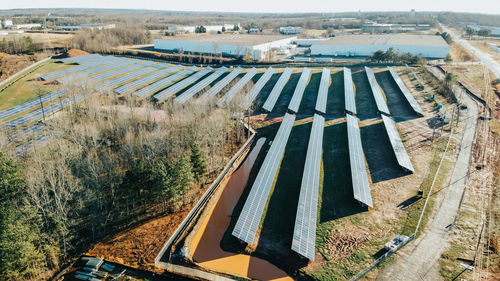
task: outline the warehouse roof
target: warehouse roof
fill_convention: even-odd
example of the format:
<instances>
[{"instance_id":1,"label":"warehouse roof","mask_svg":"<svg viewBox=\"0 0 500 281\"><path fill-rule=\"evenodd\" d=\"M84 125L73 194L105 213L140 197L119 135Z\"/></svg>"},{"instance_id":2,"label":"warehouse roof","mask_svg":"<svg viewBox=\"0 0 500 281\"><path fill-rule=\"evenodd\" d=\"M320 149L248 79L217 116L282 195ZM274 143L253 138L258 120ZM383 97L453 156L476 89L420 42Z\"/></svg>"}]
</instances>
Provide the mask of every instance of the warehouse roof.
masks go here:
<instances>
[{"instance_id":1,"label":"warehouse roof","mask_svg":"<svg viewBox=\"0 0 500 281\"><path fill-rule=\"evenodd\" d=\"M209 35L187 36L180 36L163 39L164 40L191 42L209 43L218 44L238 45L243 46L251 46L263 44L285 39L290 38L295 38L295 36L268 35L255 35L225 34L219 34L215 35Z\"/></svg>"},{"instance_id":2,"label":"warehouse roof","mask_svg":"<svg viewBox=\"0 0 500 281\"><path fill-rule=\"evenodd\" d=\"M382 35L343 35L334 37L328 40L317 43L314 45L396 45L402 45L409 46L407 45L422 46L449 46L446 42L441 36L433 35L420 35L398 34L384 34Z\"/></svg>"}]
</instances>

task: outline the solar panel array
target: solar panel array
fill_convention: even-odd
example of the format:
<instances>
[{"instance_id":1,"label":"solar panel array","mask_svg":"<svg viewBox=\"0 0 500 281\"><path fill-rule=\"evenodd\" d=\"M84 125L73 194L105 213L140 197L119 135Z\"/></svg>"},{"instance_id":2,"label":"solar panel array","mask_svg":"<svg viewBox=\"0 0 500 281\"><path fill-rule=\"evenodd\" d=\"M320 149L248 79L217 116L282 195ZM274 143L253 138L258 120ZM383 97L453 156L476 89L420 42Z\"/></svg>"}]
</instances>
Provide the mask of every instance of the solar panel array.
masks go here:
<instances>
[{"instance_id":1,"label":"solar panel array","mask_svg":"<svg viewBox=\"0 0 500 281\"><path fill-rule=\"evenodd\" d=\"M74 66L60 70L42 75L43 76L40 76L41 79L46 81L49 80L65 75L70 74L87 69L98 66L104 65L108 62L98 61L93 61L95 62L87 63L82 65Z\"/></svg>"},{"instance_id":2,"label":"solar panel array","mask_svg":"<svg viewBox=\"0 0 500 281\"><path fill-rule=\"evenodd\" d=\"M6 129L13 129L20 126L24 125L37 120L43 118L44 115L47 116L75 102L79 102L83 99L83 95L79 95L74 97L68 97L56 102L43 106L43 108L40 108L18 117L8 121L1 125Z\"/></svg>"},{"instance_id":3,"label":"solar panel array","mask_svg":"<svg viewBox=\"0 0 500 281\"><path fill-rule=\"evenodd\" d=\"M170 67L148 75L138 79L125 84L115 89L114 91L119 94L124 94L144 86L150 83L155 80L168 75L183 68L183 66L179 65L175 65L177 66Z\"/></svg>"},{"instance_id":4,"label":"solar panel array","mask_svg":"<svg viewBox=\"0 0 500 281\"><path fill-rule=\"evenodd\" d=\"M270 94L265 102L263 106L263 109L269 112L273 110L274 106L278 99L281 92L288 81L292 73L293 72L291 68L286 68L283 72L282 74L273 88Z\"/></svg>"},{"instance_id":5,"label":"solar panel array","mask_svg":"<svg viewBox=\"0 0 500 281\"><path fill-rule=\"evenodd\" d=\"M139 69L121 76L111 79L97 86L96 87L95 89L99 91L102 90L109 88L116 87L116 86L125 82L141 76L152 72L158 71L159 68L155 66L150 66L145 68ZM168 67L168 65L164 64L160 64L164 67L162 68Z\"/></svg>"},{"instance_id":6,"label":"solar panel array","mask_svg":"<svg viewBox=\"0 0 500 281\"><path fill-rule=\"evenodd\" d=\"M198 67L194 66L191 67L186 69L184 69L171 75L167 77L157 81L133 93L137 96L140 97L144 97L153 94L158 91L172 83L177 81L194 72L198 70Z\"/></svg>"},{"instance_id":7,"label":"solar panel array","mask_svg":"<svg viewBox=\"0 0 500 281\"><path fill-rule=\"evenodd\" d=\"M249 91L240 105L243 109L248 109L262 89L265 85L270 79L274 73L274 69L271 67L266 70L266 71L259 79L252 89Z\"/></svg>"},{"instance_id":8,"label":"solar panel array","mask_svg":"<svg viewBox=\"0 0 500 281\"><path fill-rule=\"evenodd\" d=\"M344 82L345 104L345 108L346 112L353 114L356 114L356 107L355 100L353 83L351 71L350 69L344 67L343 72L344 78Z\"/></svg>"},{"instance_id":9,"label":"solar panel array","mask_svg":"<svg viewBox=\"0 0 500 281\"><path fill-rule=\"evenodd\" d=\"M423 111L418 103L412 95L400 77L397 73L392 67L388 67L392 77L399 87L401 91L410 105L414 111L416 113L421 116L425 116Z\"/></svg>"},{"instance_id":10,"label":"solar panel array","mask_svg":"<svg viewBox=\"0 0 500 281\"><path fill-rule=\"evenodd\" d=\"M320 175L321 160L324 125L325 120L323 116L315 114L309 140L302 180L294 229L292 244L292 250L309 259L309 260L314 261L317 215L318 199Z\"/></svg>"},{"instance_id":11,"label":"solar panel array","mask_svg":"<svg viewBox=\"0 0 500 281\"><path fill-rule=\"evenodd\" d=\"M40 97L35 98L28 101L24 103L0 112L0 120L6 119L13 116L23 112L28 111L36 107L40 106L41 102L43 104L49 102L58 98L66 94L68 89L62 88L53 91Z\"/></svg>"},{"instance_id":12,"label":"solar panel array","mask_svg":"<svg viewBox=\"0 0 500 281\"><path fill-rule=\"evenodd\" d=\"M87 54L89 55L85 55L73 57L64 58L59 61L65 62L73 62L80 63L84 63L84 62L92 59L101 58L102 56L98 54Z\"/></svg>"},{"instance_id":13,"label":"solar panel array","mask_svg":"<svg viewBox=\"0 0 500 281\"><path fill-rule=\"evenodd\" d=\"M250 191L234 229L232 235L249 244L253 243L267 200L283 154L291 131L295 120L295 115L286 113L276 136L267 154Z\"/></svg>"},{"instance_id":14,"label":"solar panel array","mask_svg":"<svg viewBox=\"0 0 500 281\"><path fill-rule=\"evenodd\" d=\"M225 95L220 99L217 103L218 106L222 106L226 103L229 103L243 88L253 77L257 72L257 68L253 68L245 74Z\"/></svg>"},{"instance_id":15,"label":"solar panel array","mask_svg":"<svg viewBox=\"0 0 500 281\"><path fill-rule=\"evenodd\" d=\"M300 78L296 87L293 95L288 108L291 112L297 113L302 99L303 94L309 80L310 75L312 71L308 68L304 68Z\"/></svg>"},{"instance_id":16,"label":"solar panel array","mask_svg":"<svg viewBox=\"0 0 500 281\"><path fill-rule=\"evenodd\" d=\"M393 119L387 116L383 115L382 114L382 118L391 144L399 165L408 171L414 172L414 169L404 146L402 142L399 134L397 130L396 125Z\"/></svg>"},{"instance_id":17,"label":"solar panel array","mask_svg":"<svg viewBox=\"0 0 500 281\"><path fill-rule=\"evenodd\" d=\"M319 88L317 100L315 108L315 110L323 114L327 113L326 112L327 98L328 94L328 90L330 82L330 69L326 68L323 68L322 75Z\"/></svg>"},{"instance_id":18,"label":"solar panel array","mask_svg":"<svg viewBox=\"0 0 500 281\"><path fill-rule=\"evenodd\" d=\"M209 76L204 79L193 86L177 97L176 96L175 101L181 103L179 104L183 104L214 81L222 75L227 71L227 67L221 67L216 71Z\"/></svg>"},{"instance_id":19,"label":"solar panel array","mask_svg":"<svg viewBox=\"0 0 500 281\"><path fill-rule=\"evenodd\" d=\"M239 67L234 69L234 70L212 87L205 93L203 97L213 97L215 96L232 81L243 71L243 68Z\"/></svg>"},{"instance_id":20,"label":"solar panel array","mask_svg":"<svg viewBox=\"0 0 500 281\"><path fill-rule=\"evenodd\" d=\"M152 64L152 62L140 62L138 63L134 63L130 65L123 67L118 68L110 71L105 72L89 78L90 83L96 83L115 76L128 72L142 68L148 65Z\"/></svg>"},{"instance_id":21,"label":"solar panel array","mask_svg":"<svg viewBox=\"0 0 500 281\"><path fill-rule=\"evenodd\" d=\"M153 97L158 101L162 101L173 95L192 84L200 79L206 75L213 70L211 67L206 67L198 72L175 84L160 92Z\"/></svg>"},{"instance_id":22,"label":"solar panel array","mask_svg":"<svg viewBox=\"0 0 500 281\"><path fill-rule=\"evenodd\" d=\"M371 68L365 67L365 71L368 78L371 89L379 112L384 113L382 114L390 115L390 112L387 105L379 85L376 80L373 70Z\"/></svg>"},{"instance_id":23,"label":"solar panel array","mask_svg":"<svg viewBox=\"0 0 500 281\"><path fill-rule=\"evenodd\" d=\"M350 160L353 189L354 193L354 198L366 205L373 207L372 197L371 196L367 173L361 141L358 118L347 114L348 143Z\"/></svg>"},{"instance_id":24,"label":"solar panel array","mask_svg":"<svg viewBox=\"0 0 500 281\"><path fill-rule=\"evenodd\" d=\"M61 82L62 83L66 83L73 80L82 78L90 76L94 74L125 66L126 65L134 63L134 61L130 60L126 59L128 60L106 60L105 62L110 64L80 71L74 76L65 76L57 79L57 81Z\"/></svg>"}]
</instances>

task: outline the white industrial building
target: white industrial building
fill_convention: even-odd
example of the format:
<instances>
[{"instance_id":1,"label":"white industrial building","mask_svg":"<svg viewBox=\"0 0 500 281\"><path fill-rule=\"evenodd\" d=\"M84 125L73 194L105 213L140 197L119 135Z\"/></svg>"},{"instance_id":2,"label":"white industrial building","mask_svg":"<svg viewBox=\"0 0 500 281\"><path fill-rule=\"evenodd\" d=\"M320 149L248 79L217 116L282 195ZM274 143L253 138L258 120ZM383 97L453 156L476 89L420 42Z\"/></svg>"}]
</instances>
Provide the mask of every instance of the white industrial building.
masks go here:
<instances>
[{"instance_id":1,"label":"white industrial building","mask_svg":"<svg viewBox=\"0 0 500 281\"><path fill-rule=\"evenodd\" d=\"M269 51L276 50L288 47L296 37L291 37L271 35L251 35L229 34L221 34L219 35L189 36L183 37L173 37L170 39L158 39L154 40L154 48L160 50L164 50L172 52L197 53L215 55L231 56L236 57L241 56L243 57L248 56L255 60L260 60L264 59Z\"/></svg>"},{"instance_id":2,"label":"white industrial building","mask_svg":"<svg viewBox=\"0 0 500 281\"><path fill-rule=\"evenodd\" d=\"M336 56L359 57L365 57L370 56L378 50L386 51L391 48L400 53L409 53L413 55L418 55L424 57L437 59L446 57L450 50L450 46L446 42L441 36L429 35L389 34L382 35L349 35L337 36L325 41L316 43L311 46L311 56Z\"/></svg>"},{"instance_id":3,"label":"white industrial building","mask_svg":"<svg viewBox=\"0 0 500 281\"><path fill-rule=\"evenodd\" d=\"M34 23L36 24L17 24L16 23L15 28L20 29L27 29L40 28L43 26L39 23Z\"/></svg>"},{"instance_id":4,"label":"white industrial building","mask_svg":"<svg viewBox=\"0 0 500 281\"><path fill-rule=\"evenodd\" d=\"M303 31L302 27L294 26L288 26L286 27L281 27L280 26L279 31L281 34L292 35L299 34L303 33Z\"/></svg>"}]
</instances>

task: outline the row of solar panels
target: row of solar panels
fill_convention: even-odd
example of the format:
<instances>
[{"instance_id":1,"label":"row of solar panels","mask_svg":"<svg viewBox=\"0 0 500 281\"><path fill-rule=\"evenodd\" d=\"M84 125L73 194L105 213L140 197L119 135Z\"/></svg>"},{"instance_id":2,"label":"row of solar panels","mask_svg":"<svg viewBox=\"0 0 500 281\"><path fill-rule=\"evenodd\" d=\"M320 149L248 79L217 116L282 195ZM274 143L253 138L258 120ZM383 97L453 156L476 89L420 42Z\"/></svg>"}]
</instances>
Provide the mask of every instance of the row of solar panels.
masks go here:
<instances>
[{"instance_id":1,"label":"row of solar panels","mask_svg":"<svg viewBox=\"0 0 500 281\"><path fill-rule=\"evenodd\" d=\"M314 260L319 183L324 121L324 116L315 114L309 140L302 180L292 242L292 250L309 259ZM286 141L293 125L294 115L286 114L277 134L253 184L251 190L238 219L232 234L245 243L253 244L276 173L286 145ZM346 105L346 115L350 164L354 198L363 204L373 207L365 159L361 142L361 137L358 118L350 114L356 113L354 101L354 91L350 69L345 68L344 73ZM408 171L413 171L413 167L400 138L393 120L389 117L382 114L383 121L394 152L400 165ZM328 69L323 69L316 107L317 112L325 113L328 88L330 81L330 73ZM304 84L309 78L309 71L303 71L289 106L290 110L296 109L305 88ZM285 82L278 81L275 87L283 88ZM368 70L366 75L374 77L373 73ZM271 93L270 98L276 100L276 96ZM286 77L286 69L281 77ZM378 83L372 85L378 87Z\"/></svg>"}]
</instances>

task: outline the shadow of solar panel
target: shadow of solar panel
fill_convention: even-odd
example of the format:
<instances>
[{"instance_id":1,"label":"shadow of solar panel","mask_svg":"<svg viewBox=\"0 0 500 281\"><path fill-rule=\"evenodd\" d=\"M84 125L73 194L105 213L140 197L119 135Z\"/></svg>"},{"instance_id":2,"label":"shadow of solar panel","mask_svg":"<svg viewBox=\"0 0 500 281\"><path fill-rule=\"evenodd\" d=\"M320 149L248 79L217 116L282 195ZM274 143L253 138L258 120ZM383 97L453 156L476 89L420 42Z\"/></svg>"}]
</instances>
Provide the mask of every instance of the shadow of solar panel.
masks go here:
<instances>
[{"instance_id":1,"label":"shadow of solar panel","mask_svg":"<svg viewBox=\"0 0 500 281\"><path fill-rule=\"evenodd\" d=\"M390 72L392 77L396 83L403 94L415 113L420 116L424 116L424 112L423 111L418 103L412 95L400 77L397 73L392 67L388 67L389 71Z\"/></svg>"}]
</instances>

